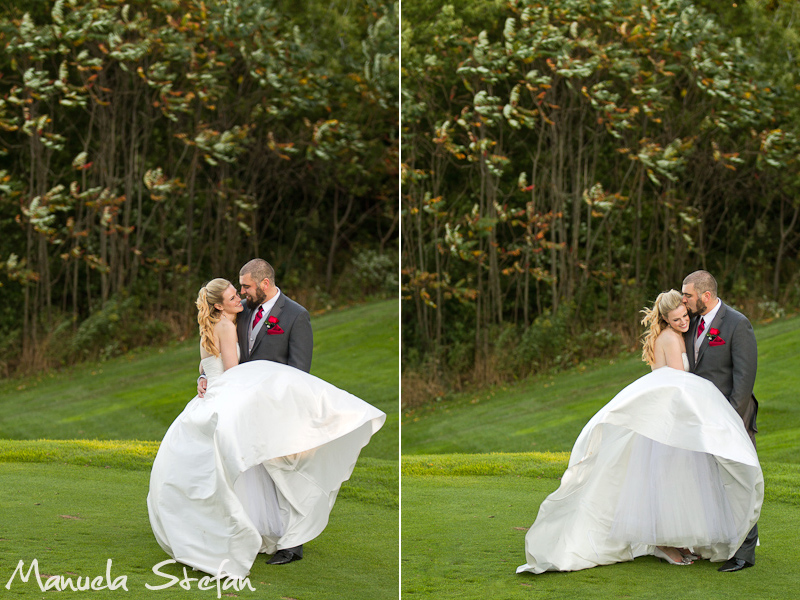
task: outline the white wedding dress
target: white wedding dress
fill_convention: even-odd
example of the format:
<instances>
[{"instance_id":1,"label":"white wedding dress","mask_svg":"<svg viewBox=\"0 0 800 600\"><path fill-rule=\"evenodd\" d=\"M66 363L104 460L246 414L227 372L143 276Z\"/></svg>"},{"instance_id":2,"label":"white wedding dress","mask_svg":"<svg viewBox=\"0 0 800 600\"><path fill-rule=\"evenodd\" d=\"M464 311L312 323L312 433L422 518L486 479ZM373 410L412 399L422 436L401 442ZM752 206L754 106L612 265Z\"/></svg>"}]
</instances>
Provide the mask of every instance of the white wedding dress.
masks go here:
<instances>
[{"instance_id":1,"label":"white wedding dress","mask_svg":"<svg viewBox=\"0 0 800 600\"><path fill-rule=\"evenodd\" d=\"M209 574L245 578L259 552L269 553L306 543L324 531L340 485L350 477L361 450L385 422L386 414L356 397L296 368L268 361L250 361L224 371L221 358L210 357L201 361L209 382L205 397L192 399L166 432L153 465L147 502L151 525L158 544L177 561Z\"/></svg>"},{"instance_id":2,"label":"white wedding dress","mask_svg":"<svg viewBox=\"0 0 800 600\"><path fill-rule=\"evenodd\" d=\"M692 548L696 554L716 562L731 558L758 519L763 498L763 476L755 450L736 411L712 383L689 372L687 355L683 355L684 371L663 366L626 387L588 422L576 441L559 488L542 502L535 522L528 531L525 542L527 563L517 568L517 572L571 571L631 560L654 552L655 545Z\"/></svg>"}]
</instances>

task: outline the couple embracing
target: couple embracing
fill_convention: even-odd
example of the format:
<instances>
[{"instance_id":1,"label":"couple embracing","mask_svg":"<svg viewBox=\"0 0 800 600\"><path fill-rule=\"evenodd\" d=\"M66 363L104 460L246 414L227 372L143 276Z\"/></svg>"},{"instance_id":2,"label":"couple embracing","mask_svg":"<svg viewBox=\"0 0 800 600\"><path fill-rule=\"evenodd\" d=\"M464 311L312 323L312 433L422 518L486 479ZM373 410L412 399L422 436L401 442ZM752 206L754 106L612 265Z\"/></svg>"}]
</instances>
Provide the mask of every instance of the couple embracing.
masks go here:
<instances>
[{"instance_id":1,"label":"couple embracing","mask_svg":"<svg viewBox=\"0 0 800 600\"><path fill-rule=\"evenodd\" d=\"M756 340L748 319L718 298L716 280L706 271L696 271L685 278L681 292L674 290L660 294L652 308L644 311L643 359L653 370L624 389L589 421L576 440L559 488L542 502L535 522L526 535L526 562L516 572L570 571L632 560L639 556L653 555L673 565L687 566L700 559L725 563L717 570L732 573L754 565L758 538L757 523L763 499L763 477L755 447L757 403L753 394L757 362Z\"/></svg>"},{"instance_id":2,"label":"couple embracing","mask_svg":"<svg viewBox=\"0 0 800 600\"><path fill-rule=\"evenodd\" d=\"M201 362L196 397L190 401L165 434L152 468L147 505L153 532L162 549L179 562L215 576L245 578L259 553L273 554L267 564L284 564L303 558L303 544L318 536L325 527L341 484L349 478L361 450L385 421L386 414L356 397L309 374L314 340L308 312L276 288L274 269L263 259L253 259L243 266L239 275L242 299L233 284L222 278L212 280L199 291L197 301Z\"/></svg>"}]
</instances>

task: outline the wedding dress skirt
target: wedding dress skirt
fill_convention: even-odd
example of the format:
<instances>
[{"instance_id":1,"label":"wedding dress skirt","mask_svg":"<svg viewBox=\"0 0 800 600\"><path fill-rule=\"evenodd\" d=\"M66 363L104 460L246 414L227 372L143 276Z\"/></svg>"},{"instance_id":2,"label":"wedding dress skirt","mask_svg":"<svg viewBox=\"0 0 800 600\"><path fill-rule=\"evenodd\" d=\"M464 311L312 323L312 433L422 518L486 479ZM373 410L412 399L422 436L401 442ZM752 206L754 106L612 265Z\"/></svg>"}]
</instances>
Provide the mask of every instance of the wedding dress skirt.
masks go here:
<instances>
[{"instance_id":1,"label":"wedding dress skirt","mask_svg":"<svg viewBox=\"0 0 800 600\"><path fill-rule=\"evenodd\" d=\"M575 443L559 488L542 502L535 522L526 535L526 562L516 572L570 571L626 561L653 553L656 545L692 548L700 557L723 562L734 554L757 521L763 498L763 477L757 455L738 414L712 383L691 373L665 367L651 372L625 388L587 423Z\"/></svg>"},{"instance_id":2,"label":"wedding dress skirt","mask_svg":"<svg viewBox=\"0 0 800 600\"><path fill-rule=\"evenodd\" d=\"M362 400L299 369L268 361L250 361L223 372L221 360L213 357L202 362L209 381L205 398L193 398L166 432L153 465L147 502L151 525L158 544L177 561L212 575L246 577L259 551L270 554L308 542L324 531L340 485L350 477L360 452L384 422L387 415Z\"/></svg>"}]
</instances>

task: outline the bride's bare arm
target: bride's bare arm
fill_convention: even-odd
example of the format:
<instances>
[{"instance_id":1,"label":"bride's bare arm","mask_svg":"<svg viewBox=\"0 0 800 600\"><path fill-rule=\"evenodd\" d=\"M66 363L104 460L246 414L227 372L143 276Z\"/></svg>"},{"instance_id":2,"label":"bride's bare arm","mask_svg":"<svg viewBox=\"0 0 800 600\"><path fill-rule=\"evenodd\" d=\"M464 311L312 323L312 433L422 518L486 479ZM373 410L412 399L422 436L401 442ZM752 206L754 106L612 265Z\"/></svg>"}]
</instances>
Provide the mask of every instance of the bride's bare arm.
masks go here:
<instances>
[{"instance_id":1,"label":"bride's bare arm","mask_svg":"<svg viewBox=\"0 0 800 600\"><path fill-rule=\"evenodd\" d=\"M237 351L238 340L235 325L226 319L222 319L215 327L215 333L219 334L220 351L223 363L224 371L232 367L238 365L239 361Z\"/></svg>"}]
</instances>

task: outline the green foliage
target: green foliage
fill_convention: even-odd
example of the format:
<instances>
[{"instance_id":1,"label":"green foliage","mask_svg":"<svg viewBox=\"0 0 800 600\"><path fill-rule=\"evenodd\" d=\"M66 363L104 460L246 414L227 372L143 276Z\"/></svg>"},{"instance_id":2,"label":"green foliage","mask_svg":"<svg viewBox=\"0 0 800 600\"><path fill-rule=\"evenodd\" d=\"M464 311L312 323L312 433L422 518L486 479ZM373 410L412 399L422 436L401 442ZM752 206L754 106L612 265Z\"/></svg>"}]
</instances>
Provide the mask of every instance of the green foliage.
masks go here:
<instances>
[{"instance_id":1,"label":"green foliage","mask_svg":"<svg viewBox=\"0 0 800 600\"><path fill-rule=\"evenodd\" d=\"M784 63L731 34L731 29L689 0L607 2L586 0L553 3L525 0L504 3L424 3L412 0L404 5L403 54L403 320L415 324L403 351L431 357L439 378L458 379L438 357L470 339L475 340L473 364L457 366L486 382L496 376L494 355L503 353L512 330L523 330L518 344L528 361L549 365L554 355L563 358L570 348L541 345L536 317L567 310L570 336L603 326L608 332L605 348L613 348L618 330L629 340L639 337L637 312L662 290L678 287L685 274L703 266L717 275L724 297L745 303L757 288L779 304L796 303L795 252L798 242L798 122L793 112L800 103L799 88L773 82ZM786 40L791 38L787 9L780 12ZM471 311L471 332L457 327ZM749 29L764 29L764 22L747 24ZM556 327L553 345L562 344Z\"/></svg>"},{"instance_id":2,"label":"green foliage","mask_svg":"<svg viewBox=\"0 0 800 600\"><path fill-rule=\"evenodd\" d=\"M521 378L529 374L548 370L554 367L559 368L569 367L584 361L604 356L615 356L625 349L620 337L607 329L587 329L573 336L569 323L572 312L571 307L562 305L554 315L548 309L536 317L531 325L526 328L506 327L497 337L495 348L495 369L513 378Z\"/></svg>"},{"instance_id":3,"label":"green foliage","mask_svg":"<svg viewBox=\"0 0 800 600\"><path fill-rule=\"evenodd\" d=\"M353 281L361 289L362 293L371 294L381 293L386 295L395 294L398 288L398 272L399 268L397 255L381 253L370 248L357 253L352 260L352 264L354 271Z\"/></svg>"},{"instance_id":4,"label":"green foliage","mask_svg":"<svg viewBox=\"0 0 800 600\"><path fill-rule=\"evenodd\" d=\"M127 345L126 334L132 333L131 329L123 327L122 319L128 319L135 314L136 299L130 298L121 299L114 297L104 304L101 309L91 315L81 323L68 345L70 352L88 357L98 355L108 357L120 354L122 349Z\"/></svg>"},{"instance_id":5,"label":"green foliage","mask_svg":"<svg viewBox=\"0 0 800 600\"><path fill-rule=\"evenodd\" d=\"M547 311L537 317L531 325L525 331L520 340L519 353L521 362L535 365L536 363L545 364L551 363L556 357L560 355L567 346L569 340L567 330L567 311L562 310L557 315L552 315Z\"/></svg>"},{"instance_id":6,"label":"green foliage","mask_svg":"<svg viewBox=\"0 0 800 600\"><path fill-rule=\"evenodd\" d=\"M396 239L397 75L397 5L380 1L287 7L285 2L170 0L151 2L107 0L61 1L0 9L0 93L0 221L5 235L0 240L0 295L22 307L20 320L0 313L0 331L21 330L22 351L15 361L32 369L47 361L39 349L52 330L53 311L69 314L76 327L91 316L98 321L113 297L136 297L154 314L176 305L185 325L192 313L189 300L201 283L218 275L233 279L245 259L261 254L275 265L280 275L296 272L300 283L293 296L307 295L310 310L316 308L312 280L323 280L322 289L331 297L353 247L378 251ZM75 343L86 345L102 326L88 322Z\"/></svg>"}]
</instances>

